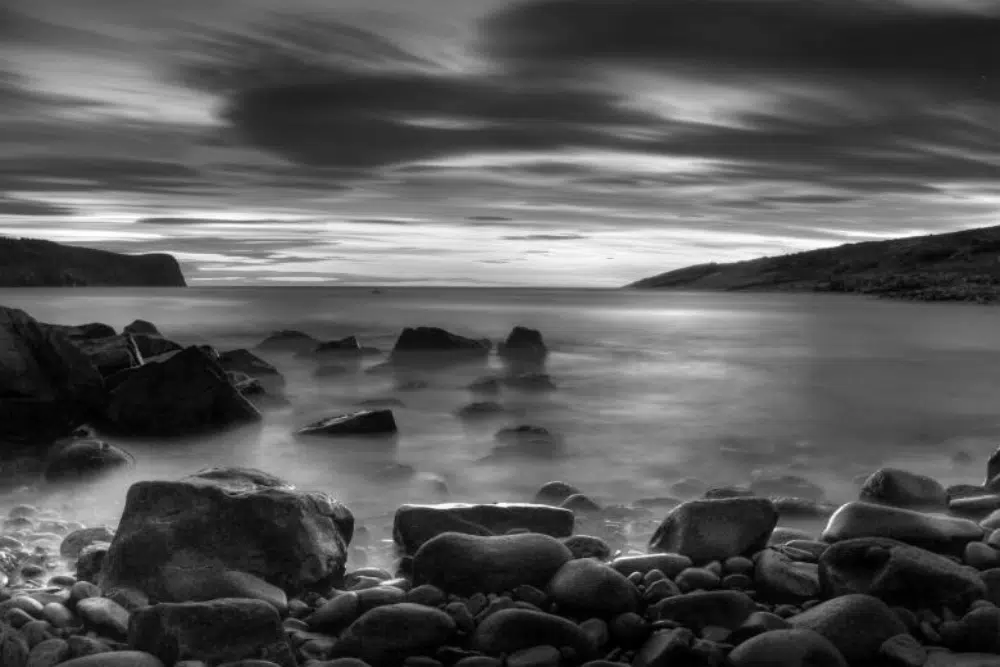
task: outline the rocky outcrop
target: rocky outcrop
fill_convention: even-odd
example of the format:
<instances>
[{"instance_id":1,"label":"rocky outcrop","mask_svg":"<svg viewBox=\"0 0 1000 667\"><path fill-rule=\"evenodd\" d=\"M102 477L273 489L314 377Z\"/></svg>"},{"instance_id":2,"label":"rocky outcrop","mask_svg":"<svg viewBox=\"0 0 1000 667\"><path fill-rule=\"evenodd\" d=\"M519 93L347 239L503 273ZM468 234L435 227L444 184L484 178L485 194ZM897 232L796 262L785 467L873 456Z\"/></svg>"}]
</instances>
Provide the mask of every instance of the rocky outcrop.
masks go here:
<instances>
[{"instance_id":1,"label":"rocky outcrop","mask_svg":"<svg viewBox=\"0 0 1000 667\"><path fill-rule=\"evenodd\" d=\"M133 359L129 349L129 336L124 334L98 338L73 339L74 344L85 354L106 378L133 365ZM181 345L158 335L141 334L130 335L143 359L149 359L183 349Z\"/></svg>"},{"instance_id":2,"label":"rocky outcrop","mask_svg":"<svg viewBox=\"0 0 1000 667\"><path fill-rule=\"evenodd\" d=\"M490 352L492 345L488 340L467 338L436 327L419 327L417 328L405 328L398 337L389 358L390 363L398 365L420 365L425 364L440 365L483 360Z\"/></svg>"},{"instance_id":3,"label":"rocky outcrop","mask_svg":"<svg viewBox=\"0 0 1000 667\"><path fill-rule=\"evenodd\" d=\"M539 365L544 363L548 355L548 349L540 331L520 326L515 326L504 341L498 347L498 355L507 362L512 364Z\"/></svg>"},{"instance_id":4,"label":"rocky outcrop","mask_svg":"<svg viewBox=\"0 0 1000 667\"><path fill-rule=\"evenodd\" d=\"M21 310L0 307L0 440L31 441L45 442L68 433L77 425L99 410L105 397L102 377L89 359L61 331L38 322Z\"/></svg>"},{"instance_id":5,"label":"rocky outcrop","mask_svg":"<svg viewBox=\"0 0 1000 667\"><path fill-rule=\"evenodd\" d=\"M101 250L72 246L41 240L0 238L0 287L124 286L186 287L186 283L177 260L169 254L128 255Z\"/></svg>"},{"instance_id":6,"label":"rocky outcrop","mask_svg":"<svg viewBox=\"0 0 1000 667\"><path fill-rule=\"evenodd\" d=\"M223 429L228 427L255 422L261 419L260 413L233 385L218 362L200 348L191 346L161 362L156 361L128 371L126 375L110 393L105 415L106 426L109 430L126 435L145 436L178 436Z\"/></svg>"},{"instance_id":7,"label":"rocky outcrop","mask_svg":"<svg viewBox=\"0 0 1000 667\"><path fill-rule=\"evenodd\" d=\"M105 592L119 589L137 591L155 601L179 601L173 591L186 589L178 581L192 577L204 577L226 570L250 574L291 594L339 584L343 575L347 547L353 535L354 520L350 510L324 494L299 492L279 479L259 471L234 468L209 469L178 481L143 481L130 487L121 521L104 562L101 584Z\"/></svg>"},{"instance_id":8,"label":"rocky outcrop","mask_svg":"<svg viewBox=\"0 0 1000 667\"><path fill-rule=\"evenodd\" d=\"M229 372L239 372L244 373L250 377L259 380L266 390L271 393L279 393L285 387L285 378L276 367L246 349L236 349L220 353L218 360L223 369Z\"/></svg>"}]
</instances>

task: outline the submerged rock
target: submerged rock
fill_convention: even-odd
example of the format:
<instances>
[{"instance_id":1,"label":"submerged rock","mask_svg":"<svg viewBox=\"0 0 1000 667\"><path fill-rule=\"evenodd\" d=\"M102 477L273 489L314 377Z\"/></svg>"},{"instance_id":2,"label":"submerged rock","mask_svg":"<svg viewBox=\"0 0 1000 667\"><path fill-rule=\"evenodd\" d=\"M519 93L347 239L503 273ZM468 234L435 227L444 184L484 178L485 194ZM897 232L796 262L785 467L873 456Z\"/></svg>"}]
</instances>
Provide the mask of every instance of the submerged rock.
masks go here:
<instances>
[{"instance_id":1,"label":"submerged rock","mask_svg":"<svg viewBox=\"0 0 1000 667\"><path fill-rule=\"evenodd\" d=\"M158 329L153 323L141 319L137 319L124 327L123 333L128 334L142 334L156 336L163 336Z\"/></svg>"},{"instance_id":2,"label":"submerged rock","mask_svg":"<svg viewBox=\"0 0 1000 667\"><path fill-rule=\"evenodd\" d=\"M109 429L123 434L139 436L178 436L210 431L260 421L262 415L231 383L220 365L200 348L189 347L164 361L152 363L130 370L127 375L110 394L105 415Z\"/></svg>"},{"instance_id":3,"label":"submerged rock","mask_svg":"<svg viewBox=\"0 0 1000 667\"><path fill-rule=\"evenodd\" d=\"M685 502L669 512L650 540L650 548L655 551L679 553L689 557L696 563L723 559L758 551L766 545L769 537L777 522L778 514L770 500L750 497L713 500L697 500Z\"/></svg>"},{"instance_id":4,"label":"submerged rock","mask_svg":"<svg viewBox=\"0 0 1000 667\"><path fill-rule=\"evenodd\" d=\"M503 429L495 434L494 438L499 444L493 448L488 458L521 457L530 457L551 458L564 454L565 444L563 438L543 427L528 425Z\"/></svg>"},{"instance_id":5,"label":"submerged rock","mask_svg":"<svg viewBox=\"0 0 1000 667\"><path fill-rule=\"evenodd\" d=\"M212 468L177 481L144 481L130 487L119 527L105 560L100 584L105 591L134 589L160 601L174 601L171 591L178 589L177 578L198 576L222 569L244 572L292 594L340 583L355 520L347 508L323 494L298 492L279 479L260 471L236 468Z\"/></svg>"},{"instance_id":6,"label":"submerged rock","mask_svg":"<svg viewBox=\"0 0 1000 667\"><path fill-rule=\"evenodd\" d=\"M328 418L312 423L296 431L296 435L303 436L327 436L390 435L399 432L391 409L381 410L364 410Z\"/></svg>"},{"instance_id":7,"label":"submerged rock","mask_svg":"<svg viewBox=\"0 0 1000 667\"><path fill-rule=\"evenodd\" d=\"M285 385L285 378L276 367L246 349L236 349L220 353L218 361L224 370L243 373L260 381L269 392L278 393Z\"/></svg>"},{"instance_id":8,"label":"submerged rock","mask_svg":"<svg viewBox=\"0 0 1000 667\"><path fill-rule=\"evenodd\" d=\"M530 363L539 364L543 363L548 355L548 349L540 331L520 326L515 326L502 343L498 347L498 355L505 360L512 362Z\"/></svg>"},{"instance_id":9,"label":"submerged rock","mask_svg":"<svg viewBox=\"0 0 1000 667\"><path fill-rule=\"evenodd\" d=\"M295 352L315 349L320 342L309 334L296 330L280 330L272 333L257 345L257 349L264 350L291 352Z\"/></svg>"},{"instance_id":10,"label":"submerged rock","mask_svg":"<svg viewBox=\"0 0 1000 667\"><path fill-rule=\"evenodd\" d=\"M134 457L126 451L101 440L87 438L73 440L58 445L48 457L43 477L49 482L80 481L98 478L112 472L133 467L135 463Z\"/></svg>"},{"instance_id":11,"label":"submerged rock","mask_svg":"<svg viewBox=\"0 0 1000 667\"><path fill-rule=\"evenodd\" d=\"M405 328L399 336L389 356L390 363L407 365L418 364L447 365L467 361L483 361L488 355L492 346L488 340L466 338L435 327L419 327L417 328Z\"/></svg>"},{"instance_id":12,"label":"submerged rock","mask_svg":"<svg viewBox=\"0 0 1000 667\"><path fill-rule=\"evenodd\" d=\"M576 486L562 481L550 481L543 485L536 494L533 503L540 504L558 506L568 498L582 492Z\"/></svg>"},{"instance_id":13,"label":"submerged rock","mask_svg":"<svg viewBox=\"0 0 1000 667\"><path fill-rule=\"evenodd\" d=\"M334 358L346 360L359 360L363 355L363 349L358 340L355 336L349 336L341 339L333 340L320 343L314 348L307 352L301 352L300 356L323 358Z\"/></svg>"}]
</instances>

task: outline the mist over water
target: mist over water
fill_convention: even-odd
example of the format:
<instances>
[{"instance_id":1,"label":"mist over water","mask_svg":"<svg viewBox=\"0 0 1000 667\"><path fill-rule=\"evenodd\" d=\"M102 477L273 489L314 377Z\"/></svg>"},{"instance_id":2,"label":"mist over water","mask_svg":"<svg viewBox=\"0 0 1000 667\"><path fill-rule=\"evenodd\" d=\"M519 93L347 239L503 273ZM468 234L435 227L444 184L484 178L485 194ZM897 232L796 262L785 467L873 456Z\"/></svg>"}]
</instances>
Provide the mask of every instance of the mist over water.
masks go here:
<instances>
[{"instance_id":1,"label":"mist over water","mask_svg":"<svg viewBox=\"0 0 1000 667\"><path fill-rule=\"evenodd\" d=\"M934 475L943 483L979 482L999 432L1000 309L977 306L898 303L841 296L612 291L397 288L374 294L367 288L294 288L0 290L0 304L23 309L42 321L65 324L100 321L119 328L138 317L154 322L167 337L185 344L208 343L221 350L253 346L275 329L300 329L322 340L354 335L387 353L404 326L439 326L459 334L501 340L515 324L541 329L552 352L547 368L559 389L543 395L504 390L497 399L515 414L471 424L456 418L455 411L477 398L465 388L471 381L501 369L500 363L398 377L360 372L327 378L313 377L318 361L256 351L285 374L291 407L265 413L264 425L208 438L156 442L108 439L134 453L137 470L86 488L21 490L7 502L40 497L81 520L117 522L128 484L135 479L174 478L214 465L247 465L274 473L305 489L325 491L344 501L361 520L388 516L401 502L453 500L500 501L529 500L539 485L554 478L572 482L599 502L612 505L671 494L670 483L693 475L712 485L747 485L755 475L799 474L825 487L829 501L840 502L856 496L854 477L888 464ZM359 400L395 397L406 404L393 409L401 432L395 441L337 439L295 440L291 433L312 420L356 409ZM565 436L568 453L557 459L531 458L485 462L500 427L535 424ZM397 381L423 379L427 389L397 390ZM972 465L954 464L951 457L960 450L972 454ZM378 356L365 359L364 367L383 361Z\"/></svg>"}]
</instances>

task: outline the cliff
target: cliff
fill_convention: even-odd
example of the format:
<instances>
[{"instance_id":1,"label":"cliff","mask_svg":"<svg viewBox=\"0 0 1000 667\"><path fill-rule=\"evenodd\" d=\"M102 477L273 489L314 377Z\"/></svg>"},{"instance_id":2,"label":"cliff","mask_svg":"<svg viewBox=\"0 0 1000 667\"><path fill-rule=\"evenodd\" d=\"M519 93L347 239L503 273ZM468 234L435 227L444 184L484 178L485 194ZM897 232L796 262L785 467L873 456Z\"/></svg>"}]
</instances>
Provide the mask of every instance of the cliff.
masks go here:
<instances>
[{"instance_id":1,"label":"cliff","mask_svg":"<svg viewBox=\"0 0 1000 667\"><path fill-rule=\"evenodd\" d=\"M183 275L175 258L166 254L126 255L107 251L64 245L49 241L0 237L0 287L59 286L159 286L186 287Z\"/></svg>"},{"instance_id":2,"label":"cliff","mask_svg":"<svg viewBox=\"0 0 1000 667\"><path fill-rule=\"evenodd\" d=\"M851 244L830 248L732 263L712 263L686 267L641 280L626 286L633 288L663 288L709 290L809 291L871 294L882 297L934 301L964 301L991 302L1000 300L1000 227L988 227L957 232Z\"/></svg>"}]
</instances>

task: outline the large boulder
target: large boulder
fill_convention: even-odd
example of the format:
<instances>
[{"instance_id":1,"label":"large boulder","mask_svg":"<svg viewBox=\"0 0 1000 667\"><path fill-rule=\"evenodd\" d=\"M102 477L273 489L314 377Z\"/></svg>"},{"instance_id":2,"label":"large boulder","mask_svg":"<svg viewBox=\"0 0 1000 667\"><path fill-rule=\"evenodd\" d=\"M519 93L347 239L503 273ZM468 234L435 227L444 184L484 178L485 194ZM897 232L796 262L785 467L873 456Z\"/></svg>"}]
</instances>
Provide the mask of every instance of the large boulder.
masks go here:
<instances>
[{"instance_id":1,"label":"large boulder","mask_svg":"<svg viewBox=\"0 0 1000 667\"><path fill-rule=\"evenodd\" d=\"M915 608L939 608L943 606L964 606L986 595L986 587L978 573L972 568L961 565L948 558L920 548L885 538L859 538L836 543L825 550L819 561L820 582L825 596L831 597L857 593L875 596L891 605L900 605Z\"/></svg>"},{"instance_id":2,"label":"large boulder","mask_svg":"<svg viewBox=\"0 0 1000 667\"><path fill-rule=\"evenodd\" d=\"M511 590L522 584L544 588L559 569L572 558L572 554L566 546L553 537L536 533L527 533L499 536L475 536L449 532L437 536L424 544L413 557L413 580L416 585L431 584L449 593L468 595L476 593L497 593Z\"/></svg>"},{"instance_id":3,"label":"large boulder","mask_svg":"<svg viewBox=\"0 0 1000 667\"><path fill-rule=\"evenodd\" d=\"M488 340L479 340L463 337L435 327L404 328L399 336L390 354L389 360L391 364L418 365L426 364L439 365L459 362L484 360L488 355L492 346Z\"/></svg>"},{"instance_id":4,"label":"large boulder","mask_svg":"<svg viewBox=\"0 0 1000 667\"><path fill-rule=\"evenodd\" d=\"M40 323L22 311L0 306L0 442L7 440L22 442L47 442L66 434L98 411L104 400L103 379L91 361L58 329Z\"/></svg>"},{"instance_id":5,"label":"large boulder","mask_svg":"<svg viewBox=\"0 0 1000 667\"><path fill-rule=\"evenodd\" d=\"M240 372L260 381L266 390L273 393L279 392L285 385L285 378L276 367L249 351L241 348L228 351L221 353L218 360L223 369L229 372Z\"/></svg>"},{"instance_id":6,"label":"large boulder","mask_svg":"<svg viewBox=\"0 0 1000 667\"><path fill-rule=\"evenodd\" d=\"M237 425L259 421L262 415L233 385L218 362L202 349L191 346L161 362L153 362L131 370L110 393L105 416L109 430L133 436L177 436L218 430Z\"/></svg>"},{"instance_id":7,"label":"large boulder","mask_svg":"<svg viewBox=\"0 0 1000 667\"><path fill-rule=\"evenodd\" d=\"M267 660L281 667L297 667L297 662L283 630L278 612L270 605L259 600L225 598L205 602L165 603L144 607L133 612L130 619L128 643L130 647L155 655L167 665L187 660L198 660L212 665L247 659Z\"/></svg>"},{"instance_id":8,"label":"large boulder","mask_svg":"<svg viewBox=\"0 0 1000 667\"><path fill-rule=\"evenodd\" d=\"M133 467L135 462L134 457L125 450L94 438L82 438L61 442L49 453L43 477L50 482L79 481L96 479L109 473Z\"/></svg>"},{"instance_id":9,"label":"large boulder","mask_svg":"<svg viewBox=\"0 0 1000 667\"><path fill-rule=\"evenodd\" d=\"M504 341L498 347L498 356L509 362L527 364L540 364L544 362L548 354L548 350L541 333L537 330L519 326L515 326Z\"/></svg>"},{"instance_id":10,"label":"large boulder","mask_svg":"<svg viewBox=\"0 0 1000 667\"><path fill-rule=\"evenodd\" d=\"M209 469L177 481L147 481L136 483L129 490L119 527L105 560L100 584L105 591L134 589L157 601L181 602L171 592L183 589L175 578L206 577L223 569L249 573L291 594L314 589L325 590L340 583L355 519L347 508L324 494L298 492L278 478L256 470L233 468Z\"/></svg>"},{"instance_id":11,"label":"large boulder","mask_svg":"<svg viewBox=\"0 0 1000 667\"><path fill-rule=\"evenodd\" d=\"M972 521L960 518L856 501L844 505L831 516L821 537L828 542L835 542L862 537L881 537L896 540L938 552L960 554L968 542L981 540L984 529Z\"/></svg>"},{"instance_id":12,"label":"large boulder","mask_svg":"<svg viewBox=\"0 0 1000 667\"><path fill-rule=\"evenodd\" d=\"M758 551L766 546L768 539L778 520L778 513L769 499L751 497L687 501L670 511L652 537L649 544L652 551L679 553L689 557L696 563L723 559Z\"/></svg>"},{"instance_id":13,"label":"large boulder","mask_svg":"<svg viewBox=\"0 0 1000 667\"><path fill-rule=\"evenodd\" d=\"M407 553L413 554L427 541L445 532L454 532L475 535L499 535L515 529L520 529L561 538L571 536L575 521L574 514L569 510L537 504L517 503L478 504L447 503L435 505L402 505L395 513L393 527L393 539Z\"/></svg>"},{"instance_id":14,"label":"large boulder","mask_svg":"<svg viewBox=\"0 0 1000 667\"><path fill-rule=\"evenodd\" d=\"M815 631L831 642L851 665L875 660L883 643L890 638L907 632L906 627L887 604L876 598L868 595L852 594L826 601L788 619L794 628Z\"/></svg>"},{"instance_id":15,"label":"large boulder","mask_svg":"<svg viewBox=\"0 0 1000 667\"><path fill-rule=\"evenodd\" d=\"M861 489L859 498L864 501L902 507L929 509L943 509L947 507L948 497L945 488L936 480L930 477L894 468L882 468L867 478Z\"/></svg>"},{"instance_id":16,"label":"large boulder","mask_svg":"<svg viewBox=\"0 0 1000 667\"><path fill-rule=\"evenodd\" d=\"M183 349L181 345L157 335L141 334L124 334L101 338L93 338L73 341L81 351L90 358L92 362L105 378L133 366L133 359L129 349L129 337L133 340L143 360Z\"/></svg>"},{"instance_id":17,"label":"large boulder","mask_svg":"<svg viewBox=\"0 0 1000 667\"><path fill-rule=\"evenodd\" d=\"M364 410L322 419L304 426L296 431L296 436L324 436L329 437L352 436L382 436L396 434L398 429L393 412L388 409L379 409L375 410Z\"/></svg>"}]
</instances>

